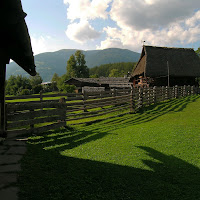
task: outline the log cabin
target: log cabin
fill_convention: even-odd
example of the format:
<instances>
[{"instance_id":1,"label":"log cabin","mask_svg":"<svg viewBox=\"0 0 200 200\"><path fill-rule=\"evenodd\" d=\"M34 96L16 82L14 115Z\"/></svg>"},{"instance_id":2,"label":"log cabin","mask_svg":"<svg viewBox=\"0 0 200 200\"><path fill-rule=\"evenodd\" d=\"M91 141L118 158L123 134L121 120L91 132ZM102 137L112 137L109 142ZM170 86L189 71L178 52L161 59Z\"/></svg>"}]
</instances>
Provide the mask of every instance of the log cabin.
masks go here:
<instances>
[{"instance_id":1,"label":"log cabin","mask_svg":"<svg viewBox=\"0 0 200 200\"><path fill-rule=\"evenodd\" d=\"M76 86L76 92L82 92L86 86L87 89L87 91L90 86L91 90L94 90L94 88L98 88L100 89L104 88L104 90L109 90L115 88L130 88L132 84L130 81L130 77L102 77L98 78L70 78L69 80L65 81L65 84L74 85Z\"/></svg>"},{"instance_id":2,"label":"log cabin","mask_svg":"<svg viewBox=\"0 0 200 200\"><path fill-rule=\"evenodd\" d=\"M141 87L148 86L168 86L181 85L179 86L186 85L198 85L196 78L200 76L200 59L193 49L185 48L171 48L165 47L147 46L143 46L142 52L139 60L132 74L130 81L133 82L134 87L143 86Z\"/></svg>"}]
</instances>

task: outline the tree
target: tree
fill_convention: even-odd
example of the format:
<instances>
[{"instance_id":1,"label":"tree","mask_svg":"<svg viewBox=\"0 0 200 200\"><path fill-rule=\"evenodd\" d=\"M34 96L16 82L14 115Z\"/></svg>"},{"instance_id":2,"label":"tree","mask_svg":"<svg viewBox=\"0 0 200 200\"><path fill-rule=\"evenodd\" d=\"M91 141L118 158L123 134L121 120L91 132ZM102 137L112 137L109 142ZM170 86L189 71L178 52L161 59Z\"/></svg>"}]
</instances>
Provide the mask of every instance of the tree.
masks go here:
<instances>
[{"instance_id":1,"label":"tree","mask_svg":"<svg viewBox=\"0 0 200 200\"><path fill-rule=\"evenodd\" d=\"M119 69L112 69L110 72L109 77L123 77L124 75L124 71L119 71Z\"/></svg>"},{"instance_id":2,"label":"tree","mask_svg":"<svg viewBox=\"0 0 200 200\"><path fill-rule=\"evenodd\" d=\"M65 84L65 81L68 79L66 74L62 75L59 79L57 83L57 86L59 90L59 91L63 92L61 91L69 93L75 92L74 91L76 87L73 85L69 85Z\"/></svg>"},{"instance_id":3,"label":"tree","mask_svg":"<svg viewBox=\"0 0 200 200\"><path fill-rule=\"evenodd\" d=\"M31 88L32 88L30 83L30 79L27 78L20 75L15 76L13 75L7 80L6 85L6 94L9 95L22 95L26 93L26 94L30 93ZM22 90L26 89L26 92ZM27 91L28 89L29 91L29 92Z\"/></svg>"},{"instance_id":4,"label":"tree","mask_svg":"<svg viewBox=\"0 0 200 200\"><path fill-rule=\"evenodd\" d=\"M30 81L32 88L32 92L35 94L39 93L42 89L41 82L42 84L42 79L40 75L39 74L38 72L36 75L37 76L30 76Z\"/></svg>"},{"instance_id":5,"label":"tree","mask_svg":"<svg viewBox=\"0 0 200 200\"><path fill-rule=\"evenodd\" d=\"M196 52L200 58L200 46Z\"/></svg>"},{"instance_id":6,"label":"tree","mask_svg":"<svg viewBox=\"0 0 200 200\"><path fill-rule=\"evenodd\" d=\"M59 79L59 77L57 73L54 73L53 78L52 76L51 82L57 82Z\"/></svg>"},{"instance_id":7,"label":"tree","mask_svg":"<svg viewBox=\"0 0 200 200\"><path fill-rule=\"evenodd\" d=\"M77 77L77 70L76 67L77 69L76 65L77 67L75 56L73 55L72 54L67 62L67 76L68 78Z\"/></svg>"},{"instance_id":8,"label":"tree","mask_svg":"<svg viewBox=\"0 0 200 200\"><path fill-rule=\"evenodd\" d=\"M97 75L99 77L104 76L102 77L115 76L119 76L123 77L123 76L128 74L128 72L131 73L135 63L133 62L126 62L128 63L123 62L121 63L104 64L103 65L97 66L89 69L90 76ZM115 75L112 75L113 72L115 72L117 68L118 72L119 70L119 74ZM114 71L111 70L115 69ZM112 73L110 72L112 71Z\"/></svg>"},{"instance_id":9,"label":"tree","mask_svg":"<svg viewBox=\"0 0 200 200\"><path fill-rule=\"evenodd\" d=\"M85 78L89 77L89 69L86 65L85 57L83 53L79 50L78 49L75 53L75 55L71 55L71 56L67 62L67 77L70 78L74 77L81 78Z\"/></svg>"},{"instance_id":10,"label":"tree","mask_svg":"<svg viewBox=\"0 0 200 200\"><path fill-rule=\"evenodd\" d=\"M40 75L39 74L38 72L36 75L37 76L30 76L30 82L32 86L33 87L41 84L42 83L42 79Z\"/></svg>"},{"instance_id":11,"label":"tree","mask_svg":"<svg viewBox=\"0 0 200 200\"><path fill-rule=\"evenodd\" d=\"M51 80L51 85L50 89L53 91L59 90L58 89L57 84L59 80L59 77L57 73L54 73L54 74Z\"/></svg>"},{"instance_id":12,"label":"tree","mask_svg":"<svg viewBox=\"0 0 200 200\"><path fill-rule=\"evenodd\" d=\"M79 50L75 52L76 64L77 64L76 69L77 67L77 77L81 78L85 78L89 77L89 68L85 65L86 63L84 54Z\"/></svg>"}]
</instances>

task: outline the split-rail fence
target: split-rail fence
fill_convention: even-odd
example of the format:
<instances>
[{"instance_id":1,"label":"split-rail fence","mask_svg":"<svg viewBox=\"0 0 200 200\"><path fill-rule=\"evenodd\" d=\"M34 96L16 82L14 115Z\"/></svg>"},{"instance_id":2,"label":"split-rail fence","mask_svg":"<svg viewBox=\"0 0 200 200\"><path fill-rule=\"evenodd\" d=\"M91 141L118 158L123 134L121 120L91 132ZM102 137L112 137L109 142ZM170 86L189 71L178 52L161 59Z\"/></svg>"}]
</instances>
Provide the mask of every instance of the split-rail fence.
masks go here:
<instances>
[{"instance_id":1,"label":"split-rail fence","mask_svg":"<svg viewBox=\"0 0 200 200\"><path fill-rule=\"evenodd\" d=\"M87 123L97 121L100 119L107 118L126 113L133 113L145 106L149 106L149 105L175 98L178 98L190 95L200 94L200 88L193 86L176 86L174 87L160 87L117 89L108 91L77 93L45 94L20 96L10 97L6 97L6 122L7 136L10 137L21 134L28 133L38 134L49 130L59 128L70 124L71 125L83 123ZM109 114L113 113L113 115Z\"/></svg>"}]
</instances>

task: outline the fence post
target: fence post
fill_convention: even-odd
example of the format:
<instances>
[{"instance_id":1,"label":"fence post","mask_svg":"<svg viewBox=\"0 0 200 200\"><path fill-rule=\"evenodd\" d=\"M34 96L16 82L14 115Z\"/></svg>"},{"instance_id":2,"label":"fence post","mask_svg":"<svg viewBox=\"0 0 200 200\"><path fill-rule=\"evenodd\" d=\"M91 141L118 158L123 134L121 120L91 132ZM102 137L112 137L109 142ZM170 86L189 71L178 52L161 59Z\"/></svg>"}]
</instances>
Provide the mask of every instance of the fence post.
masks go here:
<instances>
[{"instance_id":1,"label":"fence post","mask_svg":"<svg viewBox=\"0 0 200 200\"><path fill-rule=\"evenodd\" d=\"M130 111L131 113L135 112L135 102L134 93L135 91L132 85L131 88L131 96L130 101L131 99L130 106Z\"/></svg>"},{"instance_id":2,"label":"fence post","mask_svg":"<svg viewBox=\"0 0 200 200\"><path fill-rule=\"evenodd\" d=\"M175 94L174 92L174 98L177 98L178 96L178 87L179 86L175 85L175 91L174 89Z\"/></svg>"},{"instance_id":3,"label":"fence post","mask_svg":"<svg viewBox=\"0 0 200 200\"><path fill-rule=\"evenodd\" d=\"M191 95L194 95L194 87L196 86L191 86Z\"/></svg>"},{"instance_id":4,"label":"fence post","mask_svg":"<svg viewBox=\"0 0 200 200\"><path fill-rule=\"evenodd\" d=\"M153 103L156 104L157 100L157 95L156 97L157 93L156 95L157 91L156 92L157 87L155 85L153 88Z\"/></svg>"},{"instance_id":5,"label":"fence post","mask_svg":"<svg viewBox=\"0 0 200 200\"><path fill-rule=\"evenodd\" d=\"M187 96L186 95L186 85L184 85L183 88L183 97Z\"/></svg>"},{"instance_id":6,"label":"fence post","mask_svg":"<svg viewBox=\"0 0 200 200\"><path fill-rule=\"evenodd\" d=\"M117 89L114 89L114 97L118 96L117 95Z\"/></svg>"},{"instance_id":7,"label":"fence post","mask_svg":"<svg viewBox=\"0 0 200 200\"><path fill-rule=\"evenodd\" d=\"M162 89L162 101L166 100L165 99L165 87L163 85L161 91Z\"/></svg>"},{"instance_id":8,"label":"fence post","mask_svg":"<svg viewBox=\"0 0 200 200\"><path fill-rule=\"evenodd\" d=\"M83 102L84 112L87 112L87 110L85 102L87 100L87 96L86 91L83 91Z\"/></svg>"},{"instance_id":9,"label":"fence post","mask_svg":"<svg viewBox=\"0 0 200 200\"><path fill-rule=\"evenodd\" d=\"M41 94L43 94L41 90L40 92L40 102L44 101L43 100L43 95Z\"/></svg>"},{"instance_id":10,"label":"fence post","mask_svg":"<svg viewBox=\"0 0 200 200\"><path fill-rule=\"evenodd\" d=\"M183 86L180 86L180 96L183 97Z\"/></svg>"},{"instance_id":11,"label":"fence post","mask_svg":"<svg viewBox=\"0 0 200 200\"><path fill-rule=\"evenodd\" d=\"M168 100L168 86L166 86L165 89L165 100Z\"/></svg>"},{"instance_id":12,"label":"fence post","mask_svg":"<svg viewBox=\"0 0 200 200\"><path fill-rule=\"evenodd\" d=\"M31 123L30 126L30 133L33 134L34 134L34 123ZM34 119L34 115L33 112L34 114L34 109L30 109L31 116L30 114L31 117L30 118L32 121Z\"/></svg>"},{"instance_id":13,"label":"fence post","mask_svg":"<svg viewBox=\"0 0 200 200\"><path fill-rule=\"evenodd\" d=\"M148 86L147 91L147 101L149 107L150 104L150 88Z\"/></svg>"},{"instance_id":14,"label":"fence post","mask_svg":"<svg viewBox=\"0 0 200 200\"><path fill-rule=\"evenodd\" d=\"M175 97L175 86L173 86L172 89L172 99L176 98Z\"/></svg>"},{"instance_id":15,"label":"fence post","mask_svg":"<svg viewBox=\"0 0 200 200\"><path fill-rule=\"evenodd\" d=\"M64 128L66 125L65 120L66 122L66 101L65 97L61 97L59 100L60 106L59 105L60 113L60 118L61 116L60 122L63 123Z\"/></svg>"},{"instance_id":16,"label":"fence post","mask_svg":"<svg viewBox=\"0 0 200 200\"><path fill-rule=\"evenodd\" d=\"M140 86L139 88L139 108L142 108L143 106L143 90Z\"/></svg>"}]
</instances>

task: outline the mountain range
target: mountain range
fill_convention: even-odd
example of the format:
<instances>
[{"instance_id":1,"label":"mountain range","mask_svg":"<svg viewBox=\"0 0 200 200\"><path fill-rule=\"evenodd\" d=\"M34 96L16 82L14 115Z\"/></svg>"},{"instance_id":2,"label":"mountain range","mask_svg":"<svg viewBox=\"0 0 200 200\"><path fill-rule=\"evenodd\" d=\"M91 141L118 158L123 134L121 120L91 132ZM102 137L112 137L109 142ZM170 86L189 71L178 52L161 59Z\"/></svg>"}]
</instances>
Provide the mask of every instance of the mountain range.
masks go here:
<instances>
[{"instance_id":1,"label":"mountain range","mask_svg":"<svg viewBox=\"0 0 200 200\"><path fill-rule=\"evenodd\" d=\"M43 82L49 81L51 80L54 73L56 73L60 76L66 73L66 70L67 62L71 55L75 53L78 49L64 49L59 51L42 53L35 56L36 71L39 73L43 80ZM140 56L140 54L132 51L131 50L115 48L108 48L110 49L98 50L92 50L82 51L85 56L86 64L89 68L90 68L104 64L116 63L123 62L137 62ZM26 72L15 63L11 62L7 67L7 74L6 76L7 80L11 75L16 75L29 76Z\"/></svg>"}]
</instances>

